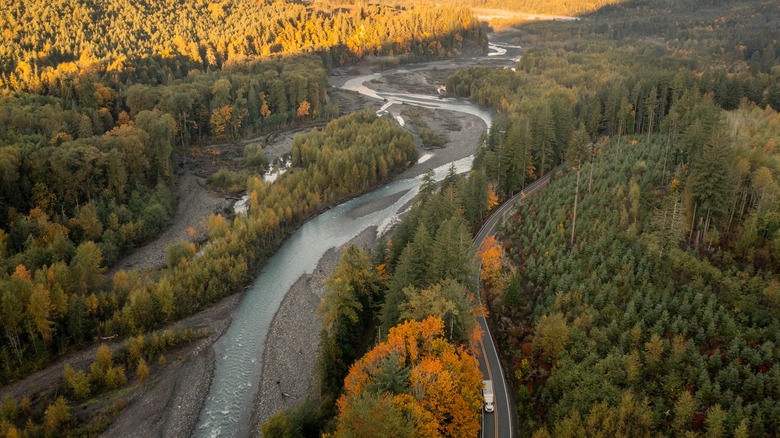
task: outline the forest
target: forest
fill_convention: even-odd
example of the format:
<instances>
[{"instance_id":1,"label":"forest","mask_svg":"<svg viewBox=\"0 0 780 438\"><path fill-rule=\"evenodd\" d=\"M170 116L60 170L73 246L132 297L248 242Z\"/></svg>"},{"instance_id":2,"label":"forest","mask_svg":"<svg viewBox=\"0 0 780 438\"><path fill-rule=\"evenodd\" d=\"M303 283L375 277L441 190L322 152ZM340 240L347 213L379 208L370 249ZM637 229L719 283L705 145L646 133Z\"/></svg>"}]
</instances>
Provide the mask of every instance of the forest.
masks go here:
<instances>
[{"instance_id":1,"label":"forest","mask_svg":"<svg viewBox=\"0 0 780 438\"><path fill-rule=\"evenodd\" d=\"M206 154L208 141L230 141L299 124L332 119L340 112L327 95L327 68L335 63L353 62L372 54L410 54L407 60L453 56L470 43L476 51L484 47L484 36L468 10L419 7L396 9L377 6L329 12L296 4L240 1L219 6L182 1L178 23L169 23L170 2L145 2L142 14L134 3L62 1L60 7L72 14L55 14L42 2L31 1L2 4L4 44L0 109L0 280L5 284L20 276L33 281L18 290L5 288L2 381L10 380L102 332L114 331L114 324L99 328L97 321L109 321L132 287L125 281L107 281L103 273L120 257L168 227L175 208L176 171L181 156ZM336 157L332 168L314 168L316 181L296 193L305 203L271 205L277 217L296 220L390 176L412 159L406 138L389 141L387 155L354 154L343 143L328 150ZM260 175L266 170L264 158L246 156L247 174ZM263 42L253 32L261 30L241 20L253 20L257 24L273 21ZM258 43L237 53L226 40L237 39ZM173 48L183 35L196 47L185 54ZM298 164L308 166L315 158L323 165L331 157L307 155ZM173 248L174 262L187 252L186 245ZM327 172L338 172L349 180L330 181ZM375 135L378 140L398 135L386 131ZM329 43L309 39L324 32ZM137 278L128 283L135 286L151 280ZM285 43L292 36L309 42ZM385 46L391 30L397 37ZM187 58L202 50L204 58ZM40 302L34 306L28 303L30 295ZM119 21L129 28L108 26ZM82 324L87 314L94 323ZM81 316L70 314L78 308Z\"/></svg>"},{"instance_id":2,"label":"forest","mask_svg":"<svg viewBox=\"0 0 780 438\"><path fill-rule=\"evenodd\" d=\"M94 2L83 0L62 0L55 9L42 0L23 0L0 5L2 33L5 44L0 49L0 87L12 90L27 90L37 93L59 93L61 97L83 80L98 75L117 85L140 83L151 85L166 83L188 76L191 71L215 71L275 55L319 53L328 67L350 63L368 56L393 56L414 59L436 59L486 47L486 40L470 10L458 4L456 8L439 8L423 4L399 7L387 7L366 4L348 8L317 7L286 0L265 1L233 0L214 2L183 0L168 1L162 0Z\"/></svg>"},{"instance_id":3,"label":"forest","mask_svg":"<svg viewBox=\"0 0 780 438\"><path fill-rule=\"evenodd\" d=\"M415 207L390 237L358 264L352 251L341 262L362 267L364 274L340 267L330 281L333 293L324 304L322 377L328 379L337 406L306 404L273 417L264 427L265 436L352 436L380 431L396 436L421 434L420 414L432 400L424 398L412 377L417 369L402 346L392 349L400 331L415 333L410 323L434 317L452 321L451 340L468 349L470 328L457 317L476 307L464 280L476 272L455 246L443 253L439 236L456 220L472 233L490 208L564 161L569 169L505 221L500 234L480 248L482 285L515 398L520 436L738 436L772 436L779 430L780 406L778 265L780 261L780 185L777 43L777 14L765 14L766 21L749 19L777 6L765 1L741 3L631 2L597 12L588 22L540 23L521 27L516 42L528 48L514 70L464 69L447 79L448 91L495 109L500 114L477 156L472 173L464 179L451 175L437 188L422 189ZM372 330L378 323L382 334L373 346L362 345L356 331ZM440 271L441 256L456 263L463 268ZM451 436L441 424L425 436ZM467 240L462 229L446 241ZM406 393L414 396L415 404L405 404Z\"/></svg>"},{"instance_id":4,"label":"forest","mask_svg":"<svg viewBox=\"0 0 780 438\"><path fill-rule=\"evenodd\" d=\"M154 277L147 273L119 271L109 279L105 276L99 248L92 240L80 245L69 263L58 261L32 272L21 264L8 276L1 280L4 343L2 347L3 379L10 380L68 349L92 340L96 336L129 335L140 336L193 313L240 289L253 275L258 266L277 249L287 235L307 219L327 207L376 185L407 167L416 160L416 148L410 134L367 110L333 120L322 130L297 137L294 147L297 152L294 166L273 184L265 183L258 175L248 178L249 208L247 216L237 216L231 220L220 215L212 215L208 221L209 240L201 257L195 257L195 246L185 241L169 250L169 267ZM3 418L3 427L24 429L32 432L43 427L43 406L39 410L27 409L26 414ZM121 385L104 383L104 367L86 380L92 387L113 388ZM69 430L77 435L95 426L76 421L68 424ZM323 149L313 156L307 156L313 143ZM122 384L127 384L124 365L120 371ZM358 138L371 139L371 143L354 141ZM81 393L73 389L73 395L82 399ZM342 168L347 161L351 169Z\"/></svg>"},{"instance_id":5,"label":"forest","mask_svg":"<svg viewBox=\"0 0 780 438\"><path fill-rule=\"evenodd\" d=\"M396 436L473 436L479 427L474 315L484 311L474 297L474 277L480 272L493 327L514 389L521 436L646 435L768 436L780 430L779 338L780 189L778 185L780 129L780 16L774 1L754 0L738 3L659 0L613 3L577 21L524 24L513 41L527 48L513 70L465 69L446 79L448 92L494 109L499 114L466 178L451 173L437 186L429 174L414 205L390 237L373 250L349 249L328 283L332 292L322 304L321 399L278 414L263 426L265 436L352 436L370 431ZM65 369L57 398L2 400L0 434L99 434L121 405L86 418L70 408L96 395L147 379L151 362L165 363L164 351L203 334L153 331L239 290L286 236L315 213L378 184L416 161L415 143L407 132L367 111L343 117L294 141L292 169L271 185L262 181L263 160L246 158L251 174L244 184L250 197L248 216L210 216L202 257L187 241L169 249L169 267L155 275L120 271L107 279L106 266L165 227L174 208L175 168L179 155L203 150L207 141L226 141L338 115L325 90L327 68L374 55L408 55L404 60L441 58L485 47L485 34L466 10L360 4L344 9L321 3L227 1L220 3L146 1L105 3L62 0L70 14L52 15L40 1L3 4L2 93L0 100L0 381L9 382L100 336L129 335L121 355L100 346L88 370ZM471 235L495 206L564 161L570 168L506 222L497 239L481 249L482 269L472 265ZM567 13L561 3L544 13Z\"/></svg>"},{"instance_id":6,"label":"forest","mask_svg":"<svg viewBox=\"0 0 780 438\"><path fill-rule=\"evenodd\" d=\"M578 16L598 10L607 5L625 2L627 0L464 0L442 0L437 2L427 1L432 4L451 6L468 6L472 8L482 8L521 12L527 14L540 14L560 16ZM409 3L398 0L379 0L378 3L393 5L403 5ZM336 0L320 0L320 1L334 4L343 3ZM416 0L415 3L422 3L426 0Z\"/></svg>"},{"instance_id":7,"label":"forest","mask_svg":"<svg viewBox=\"0 0 780 438\"><path fill-rule=\"evenodd\" d=\"M780 200L778 146L778 21L777 5L767 2L707 2L627 2L600 10L584 22L523 25L516 42L529 47L514 71L462 70L448 79L449 90L500 111L505 117L487 139L477 164L485 167L501 198L518 192L532 178L564 160L571 169L508 219L495 244L483 251L483 281L494 326L515 393L521 436L586 436L608 434L631 436L769 436L780 430L780 389L777 286L780 261ZM750 18L765 12L765 21Z\"/></svg>"}]
</instances>

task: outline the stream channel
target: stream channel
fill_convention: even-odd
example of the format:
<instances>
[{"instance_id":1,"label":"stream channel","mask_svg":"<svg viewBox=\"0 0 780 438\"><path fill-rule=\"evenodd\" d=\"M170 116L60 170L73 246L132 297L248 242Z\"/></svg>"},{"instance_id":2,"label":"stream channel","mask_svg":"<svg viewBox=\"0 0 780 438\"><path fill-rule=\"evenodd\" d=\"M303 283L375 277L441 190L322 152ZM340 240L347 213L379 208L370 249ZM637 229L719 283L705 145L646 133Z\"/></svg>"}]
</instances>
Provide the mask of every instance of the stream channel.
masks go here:
<instances>
[{"instance_id":1,"label":"stream channel","mask_svg":"<svg viewBox=\"0 0 780 438\"><path fill-rule=\"evenodd\" d=\"M377 226L379 234L388 229L402 212L401 210L417 193L422 180L422 176L414 178L397 180L385 186L336 206L309 220L284 243L276 254L269 259L251 286L245 291L240 304L233 313L230 327L214 345L216 356L216 366L211 386L194 433L195 437L248 437L254 398L260 382L262 361L266 337L272 320L286 294L299 277L314 270L319 260L328 249L344 244L368 227ZM491 113L463 99L453 99L427 95L377 92L363 85L367 82L385 75L432 69L448 61L438 61L401 67L348 80L342 87L386 102L377 113L382 115L391 105L404 103L434 109L444 109L478 116L490 127L492 119ZM506 57L507 65L512 65L521 48L515 46L490 44L490 55L458 61L477 66L482 60ZM357 218L351 218L345 213L365 203L402 193L406 192L389 207ZM453 163L458 173L470 171L473 155L434 169L436 181L442 180ZM514 56L507 56L507 48L513 49Z\"/></svg>"}]
</instances>

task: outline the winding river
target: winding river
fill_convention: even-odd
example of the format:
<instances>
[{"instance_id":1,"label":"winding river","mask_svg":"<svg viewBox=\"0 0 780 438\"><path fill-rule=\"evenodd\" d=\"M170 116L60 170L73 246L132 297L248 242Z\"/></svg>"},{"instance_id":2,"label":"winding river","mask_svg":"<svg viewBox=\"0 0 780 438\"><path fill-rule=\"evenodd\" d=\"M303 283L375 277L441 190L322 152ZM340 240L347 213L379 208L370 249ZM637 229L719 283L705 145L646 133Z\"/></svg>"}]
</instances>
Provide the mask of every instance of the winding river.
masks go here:
<instances>
[{"instance_id":1,"label":"winding river","mask_svg":"<svg viewBox=\"0 0 780 438\"><path fill-rule=\"evenodd\" d=\"M276 254L269 259L252 285L243 295L239 306L233 313L231 326L214 345L217 360L213 380L195 432L196 437L244 437L248 435L254 397L260 382L262 358L267 333L273 318L287 292L299 277L314 270L319 260L328 249L346 243L366 228L376 226L381 233L392 224L406 204L417 194L422 177L394 181L383 187L339 205L308 221L286 241ZM414 66L408 66L350 79L342 87L386 102L377 113L384 113L391 105L403 103L435 109L444 109L474 115L481 118L490 127L492 119L490 113L462 99L445 99L427 95L377 92L365 86L366 82L381 76L435 68L439 62L431 62ZM359 217L350 217L347 212L365 203L402 193L406 192L387 208ZM507 54L507 45L496 46L491 44L491 59L504 58L510 63L515 59ZM471 169L473 155L454 162L457 172L462 173ZM443 179L450 167L450 163L434 169L436 180ZM520 47L514 46L512 51L516 57ZM470 63L477 63L486 56L475 59Z\"/></svg>"}]
</instances>

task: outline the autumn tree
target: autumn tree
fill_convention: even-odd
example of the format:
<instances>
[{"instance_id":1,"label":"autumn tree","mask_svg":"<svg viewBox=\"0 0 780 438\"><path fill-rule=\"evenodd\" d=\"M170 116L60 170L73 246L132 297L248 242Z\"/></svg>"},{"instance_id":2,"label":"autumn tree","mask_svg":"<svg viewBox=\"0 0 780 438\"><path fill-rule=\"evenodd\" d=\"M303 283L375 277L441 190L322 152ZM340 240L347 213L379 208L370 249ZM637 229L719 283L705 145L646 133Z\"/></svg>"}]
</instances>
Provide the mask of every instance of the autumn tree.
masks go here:
<instances>
[{"instance_id":1,"label":"autumn tree","mask_svg":"<svg viewBox=\"0 0 780 438\"><path fill-rule=\"evenodd\" d=\"M501 276L503 249L494 236L488 236L482 243L479 252L481 258L480 271L480 275L483 281L490 287L495 287L500 285L501 280Z\"/></svg>"},{"instance_id":2,"label":"autumn tree","mask_svg":"<svg viewBox=\"0 0 780 438\"><path fill-rule=\"evenodd\" d=\"M296 117L299 119L303 119L308 116L309 116L311 107L311 105L307 100L303 100L299 105L296 111Z\"/></svg>"},{"instance_id":3,"label":"autumn tree","mask_svg":"<svg viewBox=\"0 0 780 438\"><path fill-rule=\"evenodd\" d=\"M482 383L476 360L462 348L457 348L444 339L444 322L438 317L430 317L420 322L409 321L389 330L387 341L378 345L352 366L344 385L344 393L338 401L339 412L336 436L358 436L360 432L367 432L366 425L371 424L380 430L384 427L405 437L412 427L416 436L438 436L447 437L474 436L479 430L481 400L479 392ZM367 416L382 406L388 406L383 417L388 421L386 426L380 426L376 417ZM379 377L390 378L403 375L405 384L391 385L383 384ZM408 425L400 425L400 418L407 418ZM382 370L394 370L391 374Z\"/></svg>"},{"instance_id":4,"label":"autumn tree","mask_svg":"<svg viewBox=\"0 0 780 438\"><path fill-rule=\"evenodd\" d=\"M64 368L64 378L67 385L76 397L80 399L84 399L88 397L91 390L87 374L81 370L76 371L67 363Z\"/></svg>"},{"instance_id":5,"label":"autumn tree","mask_svg":"<svg viewBox=\"0 0 780 438\"><path fill-rule=\"evenodd\" d=\"M47 407L44 414L44 422L46 429L52 433L57 431L72 419L72 415L64 397L61 396L56 399L56 401Z\"/></svg>"}]
</instances>

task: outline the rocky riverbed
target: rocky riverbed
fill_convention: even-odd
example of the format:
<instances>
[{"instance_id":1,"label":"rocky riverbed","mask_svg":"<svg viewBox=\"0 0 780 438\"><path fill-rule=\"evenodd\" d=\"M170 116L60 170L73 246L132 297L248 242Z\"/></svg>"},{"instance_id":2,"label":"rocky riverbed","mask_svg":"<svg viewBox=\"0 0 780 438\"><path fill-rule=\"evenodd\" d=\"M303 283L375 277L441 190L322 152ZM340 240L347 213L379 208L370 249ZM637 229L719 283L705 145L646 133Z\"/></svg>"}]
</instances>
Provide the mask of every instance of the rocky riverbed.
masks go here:
<instances>
[{"instance_id":1,"label":"rocky riverbed","mask_svg":"<svg viewBox=\"0 0 780 438\"><path fill-rule=\"evenodd\" d=\"M318 396L317 380L315 371L322 319L318 311L321 301L329 291L324 281L335 269L345 248L350 245L372 249L376 239L376 227L371 227L362 232L347 244L338 248L332 248L323 255L313 273L300 277L286 295L271 324L263 355L262 374L260 387L256 395L252 418L251 436L260 436L259 428L270 416L279 411L294 406L308 398L316 401Z\"/></svg>"}]
</instances>

